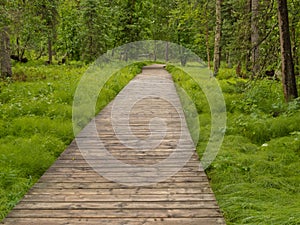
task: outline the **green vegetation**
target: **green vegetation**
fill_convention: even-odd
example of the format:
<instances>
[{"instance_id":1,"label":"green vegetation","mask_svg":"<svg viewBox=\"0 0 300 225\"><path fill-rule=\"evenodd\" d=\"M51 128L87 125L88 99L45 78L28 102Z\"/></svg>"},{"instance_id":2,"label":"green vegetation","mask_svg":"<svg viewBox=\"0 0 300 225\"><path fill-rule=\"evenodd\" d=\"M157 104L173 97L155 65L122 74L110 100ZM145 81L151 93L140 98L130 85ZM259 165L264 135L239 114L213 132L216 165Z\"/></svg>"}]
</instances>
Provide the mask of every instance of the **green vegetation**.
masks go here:
<instances>
[{"instance_id":1,"label":"green vegetation","mask_svg":"<svg viewBox=\"0 0 300 225\"><path fill-rule=\"evenodd\" d=\"M218 1L196 0L183 1L175 0L137 1L123 0L0 0L0 37L4 36L1 32L3 28L10 39L10 46L9 55L13 55L14 60L30 62L44 57L44 63L54 63L72 60L91 62L106 51L133 41L148 40L163 40L173 42L184 46L199 55L204 61L210 61L214 58L216 17L216 6ZM277 12L278 1L260 1L256 0L246 1L223 0L220 8L221 12L222 33L220 46L222 50L220 60L231 68L240 65L243 70L244 75L251 75L254 62L251 56L254 50L251 36L254 30L258 31L258 39L257 48L259 55L256 62L260 64L259 75L265 75L265 71L280 70L280 42ZM290 35L295 72L299 75L299 57L300 51L298 39L300 30L299 13L300 6L299 1L287 0L290 23ZM256 12L254 8L254 2L259 6ZM255 12L257 19L250 19Z\"/></svg>"},{"instance_id":2,"label":"green vegetation","mask_svg":"<svg viewBox=\"0 0 300 225\"><path fill-rule=\"evenodd\" d=\"M185 115L186 116L187 124L194 140L198 140L198 146L197 150L201 156L204 151L206 146L209 139L211 126L211 118L209 104L203 92L197 83L190 76L186 74L181 70L174 66L168 65L166 69L172 74L173 79L176 84L184 90L194 104L195 107L198 114L196 115L190 114L192 104L191 104L183 99L182 95L179 94ZM200 130L199 127L195 127L195 125L199 125L193 121L195 116L197 116L200 123ZM197 134L200 137L193 137Z\"/></svg>"},{"instance_id":3,"label":"green vegetation","mask_svg":"<svg viewBox=\"0 0 300 225\"><path fill-rule=\"evenodd\" d=\"M300 105L300 100L296 99L288 104L284 103L282 91L280 82L266 79L251 81L237 78L233 69L221 69L218 78L225 98L227 109L227 130L223 144L216 159L206 171L210 179L212 187L216 195L219 204L224 214L227 224L264 224L293 225L300 224ZM194 81L189 76L179 69L168 66L169 70L172 74L175 82L184 88L194 102L199 113L200 127L200 141L197 147L200 156L204 150L210 134L210 111L205 97ZM298 87L300 84L300 80L298 80Z\"/></svg>"},{"instance_id":4,"label":"green vegetation","mask_svg":"<svg viewBox=\"0 0 300 225\"><path fill-rule=\"evenodd\" d=\"M79 81L88 66L76 64L65 66L21 65L18 64L14 66L14 76L10 79L0 81L0 220L4 218L7 213L39 178L74 138L72 126L72 111L73 97ZM136 63L122 69L111 77L104 86L98 98L97 113L114 98L117 94L134 76L140 72L145 63Z\"/></svg>"}]
</instances>

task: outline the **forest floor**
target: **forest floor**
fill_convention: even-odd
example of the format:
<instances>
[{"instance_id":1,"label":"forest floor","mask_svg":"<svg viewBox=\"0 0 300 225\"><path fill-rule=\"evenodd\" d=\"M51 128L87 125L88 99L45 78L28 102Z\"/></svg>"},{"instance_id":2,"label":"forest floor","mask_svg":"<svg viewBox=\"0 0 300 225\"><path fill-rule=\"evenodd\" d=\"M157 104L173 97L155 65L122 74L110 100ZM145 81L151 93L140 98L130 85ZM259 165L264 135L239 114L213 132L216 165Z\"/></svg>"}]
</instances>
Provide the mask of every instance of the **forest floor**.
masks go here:
<instances>
[{"instance_id":1,"label":"forest floor","mask_svg":"<svg viewBox=\"0 0 300 225\"><path fill-rule=\"evenodd\" d=\"M235 224L293 225L300 224L300 97L288 104L284 103L281 82L276 80L260 79L252 80L237 78L233 69L221 69L218 79L225 98L227 111L227 127L225 137L221 148L215 160L206 171L211 180L211 184L228 225ZM195 88L194 84L188 76L178 69L170 68L176 82L184 88L196 104L199 114L200 126L200 141L197 148L200 157L203 153L210 133L210 111L204 95L199 88ZM300 77L298 77L298 90L300 90Z\"/></svg>"}]
</instances>

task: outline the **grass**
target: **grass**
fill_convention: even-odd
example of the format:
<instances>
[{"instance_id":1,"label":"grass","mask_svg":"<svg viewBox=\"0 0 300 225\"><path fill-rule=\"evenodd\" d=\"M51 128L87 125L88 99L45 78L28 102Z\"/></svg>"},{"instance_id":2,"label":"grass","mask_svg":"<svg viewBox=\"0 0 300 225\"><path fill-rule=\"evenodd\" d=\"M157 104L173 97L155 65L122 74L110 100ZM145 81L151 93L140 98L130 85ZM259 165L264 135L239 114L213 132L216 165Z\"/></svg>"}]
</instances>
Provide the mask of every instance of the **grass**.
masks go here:
<instances>
[{"instance_id":1,"label":"grass","mask_svg":"<svg viewBox=\"0 0 300 225\"><path fill-rule=\"evenodd\" d=\"M88 67L82 64L76 63L70 65L56 66L46 66L38 62L35 64L15 64L13 68L13 78L4 81L0 81L0 222L45 171L56 159L66 147L74 138L72 123L72 109L74 93L81 78ZM103 88L98 97L96 108L96 113L106 106L117 94L134 76L140 72L145 63L135 63L122 69L117 72L105 83ZM85 126L86 122L81 127Z\"/></svg>"},{"instance_id":2,"label":"grass","mask_svg":"<svg viewBox=\"0 0 300 225\"><path fill-rule=\"evenodd\" d=\"M187 122L188 127L190 131L192 138L196 143L194 144L202 145L202 143L206 143L208 141L211 127L211 118L210 113L209 104L201 88L197 85L195 80L189 76L183 75L181 70L179 70L175 67L168 65L166 69L172 74L173 79L177 85L176 86L183 108ZM199 129L199 120L201 125ZM200 152L204 152L203 148ZM184 94L182 90L184 90Z\"/></svg>"},{"instance_id":3,"label":"grass","mask_svg":"<svg viewBox=\"0 0 300 225\"><path fill-rule=\"evenodd\" d=\"M300 103L298 99L288 104L283 102L281 82L266 80L249 81L235 77L234 70L225 69L220 71L219 82L222 88L226 103L227 111L227 129L223 144L215 160L206 171L217 199L228 225L236 224L279 225L293 225L300 224L300 120ZM197 147L200 157L210 136L210 113L207 106L207 101L195 86L195 82L186 74L178 68L173 68L169 70L172 74L176 83L185 89L197 107L201 124L200 141ZM298 86L300 91L300 83L298 79Z\"/></svg>"}]
</instances>

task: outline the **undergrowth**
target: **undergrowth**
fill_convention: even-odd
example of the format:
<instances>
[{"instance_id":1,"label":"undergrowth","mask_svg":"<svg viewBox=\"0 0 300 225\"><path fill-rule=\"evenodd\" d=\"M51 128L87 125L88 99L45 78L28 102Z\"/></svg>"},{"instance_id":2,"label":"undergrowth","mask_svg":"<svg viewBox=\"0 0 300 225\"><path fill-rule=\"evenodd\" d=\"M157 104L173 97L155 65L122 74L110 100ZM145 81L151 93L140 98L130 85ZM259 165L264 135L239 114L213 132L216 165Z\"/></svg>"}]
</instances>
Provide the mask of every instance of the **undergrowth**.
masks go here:
<instances>
[{"instance_id":1,"label":"undergrowth","mask_svg":"<svg viewBox=\"0 0 300 225\"><path fill-rule=\"evenodd\" d=\"M16 64L13 68L13 77L4 81L0 81L0 222L29 189L55 160L72 140L74 137L72 126L72 110L73 98L77 85L83 74L87 70L87 66L80 64L76 64L57 66L58 65L48 66L30 63L32 64ZM134 76L140 72L145 63L136 63L122 69L111 77L105 85L98 99L96 112L98 112L110 102L117 94Z\"/></svg>"},{"instance_id":2,"label":"undergrowth","mask_svg":"<svg viewBox=\"0 0 300 225\"><path fill-rule=\"evenodd\" d=\"M205 150L206 145L209 140L209 138L211 127L211 121L210 108L207 100L204 93L196 82L192 77L186 74L181 70L171 65L167 65L167 69L172 75L174 81L179 87L183 89L188 96L191 102L184 100L180 92L177 88L183 108L187 122L187 124L193 139L199 141L196 143L197 147L197 151L200 156ZM195 107L196 115L190 113L191 109ZM198 123L194 122L198 119ZM197 116L199 118L193 118ZM201 127L195 127L196 125Z\"/></svg>"},{"instance_id":3,"label":"undergrowth","mask_svg":"<svg viewBox=\"0 0 300 225\"><path fill-rule=\"evenodd\" d=\"M288 104L284 103L281 84L279 81L267 80L247 80L235 77L235 70L221 69L218 79L225 98L227 110L227 129L223 144L215 160L206 171L221 209L225 217L227 224L293 225L300 224L300 120L300 99L296 99ZM199 88L195 88L196 83L186 74L178 68L172 68L170 71L175 82L185 89L197 107L201 126L200 138L197 149L200 156L210 135L210 114L205 97ZM300 83L298 78L298 86L300 91Z\"/></svg>"}]
</instances>

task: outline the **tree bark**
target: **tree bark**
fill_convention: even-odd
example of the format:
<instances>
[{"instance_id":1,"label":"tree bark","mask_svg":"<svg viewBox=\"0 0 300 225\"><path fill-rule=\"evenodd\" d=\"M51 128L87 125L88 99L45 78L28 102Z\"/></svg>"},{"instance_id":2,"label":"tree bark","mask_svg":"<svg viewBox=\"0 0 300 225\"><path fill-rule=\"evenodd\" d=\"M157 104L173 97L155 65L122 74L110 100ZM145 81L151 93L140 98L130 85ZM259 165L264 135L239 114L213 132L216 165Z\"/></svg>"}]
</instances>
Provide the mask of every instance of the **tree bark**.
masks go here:
<instances>
[{"instance_id":1,"label":"tree bark","mask_svg":"<svg viewBox=\"0 0 300 225\"><path fill-rule=\"evenodd\" d=\"M290 37L289 26L288 15L287 0L278 0L278 16L279 24L280 38L281 50L282 72L282 81L284 94L286 102L298 97L294 68L293 59L291 49L291 42Z\"/></svg>"},{"instance_id":2,"label":"tree bark","mask_svg":"<svg viewBox=\"0 0 300 225\"><path fill-rule=\"evenodd\" d=\"M157 40L154 40L154 61L158 60L157 59Z\"/></svg>"},{"instance_id":3,"label":"tree bark","mask_svg":"<svg viewBox=\"0 0 300 225\"><path fill-rule=\"evenodd\" d=\"M251 61L251 57L252 51L250 50L251 48L251 29L245 29L245 36L246 48L245 53L246 51L245 60L245 67L247 72L249 72L252 70ZM245 27L251 27L252 8L252 0L247 0L245 12L246 14L246 23Z\"/></svg>"},{"instance_id":4,"label":"tree bark","mask_svg":"<svg viewBox=\"0 0 300 225\"><path fill-rule=\"evenodd\" d=\"M205 20L206 34L206 49L207 59L208 65L207 63L208 69L211 69L211 64L210 60L211 60L210 56L210 52L209 37L209 30L208 17L207 13L208 7L208 0L206 3L205 12L205 16L206 22Z\"/></svg>"},{"instance_id":5,"label":"tree bark","mask_svg":"<svg viewBox=\"0 0 300 225\"><path fill-rule=\"evenodd\" d=\"M214 53L214 76L216 76L218 74L220 65L221 51L221 41L222 29L222 25L221 8L222 0L216 0L216 25L215 34Z\"/></svg>"},{"instance_id":6,"label":"tree bark","mask_svg":"<svg viewBox=\"0 0 300 225\"><path fill-rule=\"evenodd\" d=\"M52 41L50 37L48 39L48 63L51 64L52 64L53 53L52 52Z\"/></svg>"},{"instance_id":7,"label":"tree bark","mask_svg":"<svg viewBox=\"0 0 300 225\"><path fill-rule=\"evenodd\" d=\"M0 52L1 50L0 57L0 61L1 77L3 78L10 77L12 76L12 72L10 56L10 39L8 31L9 30L7 26L4 26L0 31Z\"/></svg>"},{"instance_id":8,"label":"tree bark","mask_svg":"<svg viewBox=\"0 0 300 225\"><path fill-rule=\"evenodd\" d=\"M299 57L297 53L297 49L299 49L297 36L296 32L296 28L297 20L295 16L292 18L291 33L292 49L293 60L294 64L295 65L299 65ZM294 66L295 74L299 74L299 68L296 66L295 68Z\"/></svg>"},{"instance_id":9,"label":"tree bark","mask_svg":"<svg viewBox=\"0 0 300 225\"><path fill-rule=\"evenodd\" d=\"M251 35L252 55L252 66L253 76L256 76L259 72L260 68L259 61L259 28L258 24L259 14L259 0L252 0L251 9L252 12L251 17Z\"/></svg>"},{"instance_id":10,"label":"tree bark","mask_svg":"<svg viewBox=\"0 0 300 225\"><path fill-rule=\"evenodd\" d=\"M169 60L169 43L167 40L166 44L165 57L165 61L168 62Z\"/></svg>"}]
</instances>

